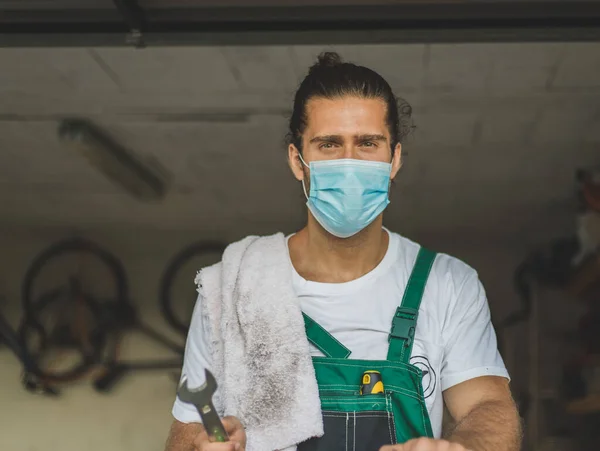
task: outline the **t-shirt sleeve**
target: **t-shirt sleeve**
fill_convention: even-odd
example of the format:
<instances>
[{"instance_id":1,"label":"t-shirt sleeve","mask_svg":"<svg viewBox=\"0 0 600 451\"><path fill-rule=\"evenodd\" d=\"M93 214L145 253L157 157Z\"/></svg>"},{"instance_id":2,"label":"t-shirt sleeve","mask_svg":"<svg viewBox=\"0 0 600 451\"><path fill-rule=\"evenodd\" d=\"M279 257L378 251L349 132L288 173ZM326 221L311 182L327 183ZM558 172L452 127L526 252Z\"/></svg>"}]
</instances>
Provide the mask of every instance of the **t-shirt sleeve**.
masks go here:
<instances>
[{"instance_id":1,"label":"t-shirt sleeve","mask_svg":"<svg viewBox=\"0 0 600 451\"><path fill-rule=\"evenodd\" d=\"M195 305L187 338L182 373L182 379L186 376L189 387L198 387L205 383L205 369L211 369L211 364L207 325L205 324L201 312L202 298L199 294ZM172 410L173 417L182 423L201 422L200 416L194 406L182 402L176 397Z\"/></svg>"},{"instance_id":2,"label":"t-shirt sleeve","mask_svg":"<svg viewBox=\"0 0 600 451\"><path fill-rule=\"evenodd\" d=\"M448 310L443 330L444 356L441 372L441 381L442 391L462 382L481 376L497 376L510 378L498 350L496 334L493 327L488 303L485 291L475 271L466 278L455 300Z\"/></svg>"}]
</instances>

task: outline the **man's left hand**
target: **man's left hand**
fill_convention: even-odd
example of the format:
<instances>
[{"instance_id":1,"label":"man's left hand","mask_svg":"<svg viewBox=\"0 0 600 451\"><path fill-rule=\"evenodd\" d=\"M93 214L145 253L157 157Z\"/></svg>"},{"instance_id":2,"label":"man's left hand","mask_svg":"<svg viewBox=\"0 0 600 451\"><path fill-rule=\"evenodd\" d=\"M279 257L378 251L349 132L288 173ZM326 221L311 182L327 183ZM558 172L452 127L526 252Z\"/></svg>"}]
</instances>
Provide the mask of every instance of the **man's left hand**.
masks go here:
<instances>
[{"instance_id":1,"label":"man's left hand","mask_svg":"<svg viewBox=\"0 0 600 451\"><path fill-rule=\"evenodd\" d=\"M382 446L379 451L470 451L460 444L449 442L445 440L441 440L425 438L419 438L408 441L403 444Z\"/></svg>"}]
</instances>

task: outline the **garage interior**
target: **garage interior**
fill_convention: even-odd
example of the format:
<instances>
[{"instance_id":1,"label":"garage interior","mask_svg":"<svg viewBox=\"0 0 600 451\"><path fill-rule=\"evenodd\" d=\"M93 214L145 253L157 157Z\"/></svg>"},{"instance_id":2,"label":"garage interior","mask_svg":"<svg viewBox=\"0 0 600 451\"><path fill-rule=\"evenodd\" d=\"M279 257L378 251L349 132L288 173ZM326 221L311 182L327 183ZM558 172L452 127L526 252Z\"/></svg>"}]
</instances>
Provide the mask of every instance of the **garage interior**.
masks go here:
<instances>
[{"instance_id":1,"label":"garage interior","mask_svg":"<svg viewBox=\"0 0 600 451\"><path fill-rule=\"evenodd\" d=\"M288 1L275 8L272 2L198 2L120 1L55 1L0 1L0 65L0 310L16 330L23 316L23 282L29 267L40 252L63 239L84 238L116 255L126 271L130 300L146 324L182 346L185 336L166 323L160 304L160 283L168 264L177 253L194 243L230 243L248 235L289 234L303 226L306 216L304 194L287 166L285 136L295 90L320 51L336 50L345 60L376 69L413 108L414 131L404 144L404 166L391 191L391 203L383 217L386 227L428 247L458 257L477 270L487 291L493 320L497 326L523 307L514 274L527 257L558 239L576 236L582 225L578 171L599 172L600 155L600 11L597 2L573 2L566 15L563 2L552 2L557 8L531 6L542 2L488 2L489 17L462 2L432 2L430 11L408 2L322 1L326 22L312 21L321 5ZM22 386L22 363L0 343L0 449L8 451L62 450L163 450L170 422L178 369L132 372L103 394L93 389L89 375L62 386L58 397L30 392ZM598 303L600 272L594 247L585 260L585 303L572 291L532 281L533 302L524 318L501 331L502 351L526 425L526 450L592 450L600 442L589 426L600 422L600 358L587 385L585 408L570 409L562 389L566 359L578 346L576 335L581 317ZM68 145L58 131L65 120L83 119L145 162L159 164L165 176L165 194L147 201L132 195ZM128 333L119 352L131 359L171 358L174 353L142 334ZM96 296L111 297L115 290L106 270L90 264L84 278ZM178 280L171 298L189 306L194 296L193 276L201 264L199 256ZM67 280L66 265L77 264L74 257L49 271L35 290L47 290ZM394 28L393 20L414 21L413 30ZM509 15L506 3L528 5ZM359 12L369 11L362 27L356 27ZM594 229L600 242L600 219Z\"/></svg>"}]
</instances>

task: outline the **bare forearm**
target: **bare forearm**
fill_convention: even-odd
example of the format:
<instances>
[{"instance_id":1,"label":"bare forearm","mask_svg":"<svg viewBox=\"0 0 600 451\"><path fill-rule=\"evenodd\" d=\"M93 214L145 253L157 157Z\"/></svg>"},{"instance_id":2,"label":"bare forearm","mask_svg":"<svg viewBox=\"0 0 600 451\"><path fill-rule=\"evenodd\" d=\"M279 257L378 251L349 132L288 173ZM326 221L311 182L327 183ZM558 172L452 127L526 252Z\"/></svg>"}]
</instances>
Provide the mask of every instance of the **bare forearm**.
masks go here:
<instances>
[{"instance_id":1,"label":"bare forearm","mask_svg":"<svg viewBox=\"0 0 600 451\"><path fill-rule=\"evenodd\" d=\"M513 402L503 401L489 401L478 405L454 426L445 437L448 441L458 443L473 451L520 451L522 433L519 415Z\"/></svg>"},{"instance_id":2,"label":"bare forearm","mask_svg":"<svg viewBox=\"0 0 600 451\"><path fill-rule=\"evenodd\" d=\"M198 434L203 430L203 426L198 423L185 424L178 421L173 421L166 444L165 451L194 451L194 447L193 443Z\"/></svg>"}]
</instances>

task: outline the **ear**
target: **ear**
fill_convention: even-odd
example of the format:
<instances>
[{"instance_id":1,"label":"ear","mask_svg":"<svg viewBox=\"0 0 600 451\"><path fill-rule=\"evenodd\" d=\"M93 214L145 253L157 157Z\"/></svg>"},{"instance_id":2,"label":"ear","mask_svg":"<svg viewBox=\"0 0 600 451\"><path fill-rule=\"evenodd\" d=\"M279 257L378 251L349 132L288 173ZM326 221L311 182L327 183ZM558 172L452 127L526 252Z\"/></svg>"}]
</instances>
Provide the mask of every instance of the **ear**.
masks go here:
<instances>
[{"instance_id":1,"label":"ear","mask_svg":"<svg viewBox=\"0 0 600 451\"><path fill-rule=\"evenodd\" d=\"M402 153L401 144L397 143L393 154L392 163L391 179L393 180L395 178L399 171L402 165Z\"/></svg>"},{"instance_id":2,"label":"ear","mask_svg":"<svg viewBox=\"0 0 600 451\"><path fill-rule=\"evenodd\" d=\"M304 178L304 170L302 161L300 159L300 153L294 144L290 144L288 148L288 163L295 177L298 181L302 181Z\"/></svg>"}]
</instances>

